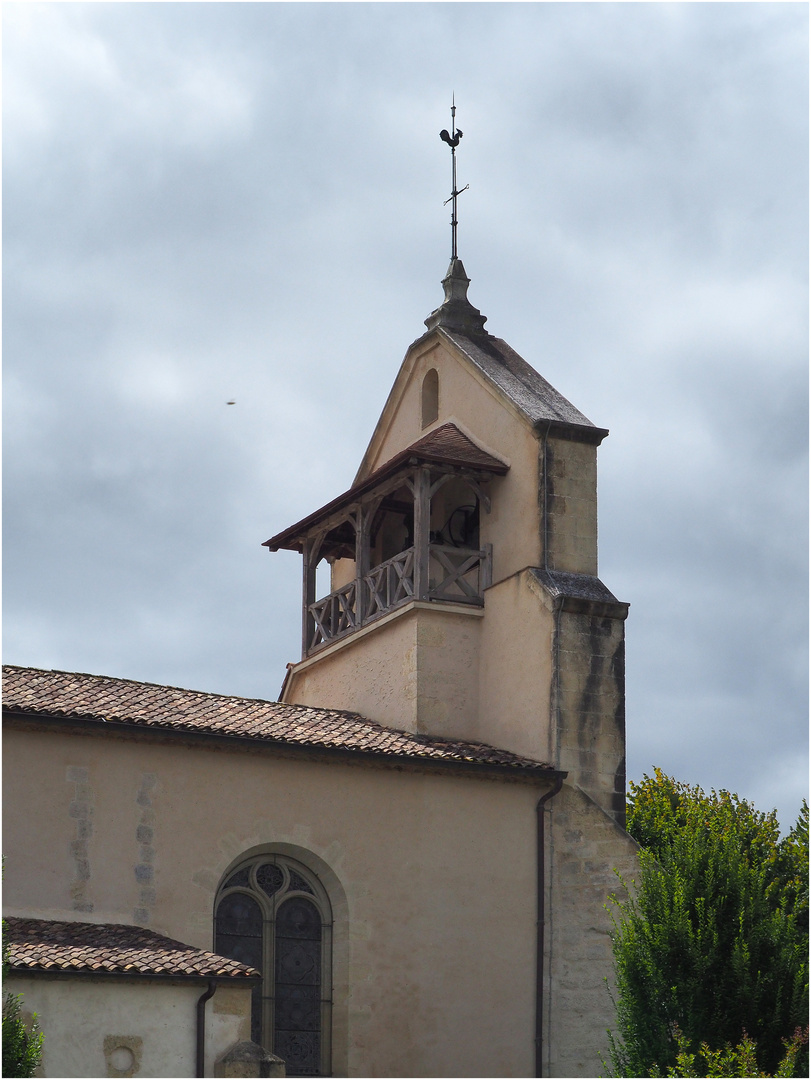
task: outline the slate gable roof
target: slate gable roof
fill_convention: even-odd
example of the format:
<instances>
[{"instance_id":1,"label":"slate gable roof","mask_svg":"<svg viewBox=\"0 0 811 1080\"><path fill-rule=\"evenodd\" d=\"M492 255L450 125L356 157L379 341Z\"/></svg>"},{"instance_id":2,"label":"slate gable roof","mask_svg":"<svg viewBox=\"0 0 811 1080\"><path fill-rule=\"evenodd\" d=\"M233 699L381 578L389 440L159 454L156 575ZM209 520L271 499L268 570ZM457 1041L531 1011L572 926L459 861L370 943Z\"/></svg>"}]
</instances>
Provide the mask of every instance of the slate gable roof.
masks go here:
<instances>
[{"instance_id":1,"label":"slate gable roof","mask_svg":"<svg viewBox=\"0 0 811 1080\"><path fill-rule=\"evenodd\" d=\"M437 738L388 728L355 713L222 695L109 677L3 665L3 712L32 717L50 717L98 722L100 732L105 724L125 725L130 728L256 740L261 743L329 751L343 751L375 758L483 768L543 776L553 771L552 766L481 743Z\"/></svg>"},{"instance_id":2,"label":"slate gable roof","mask_svg":"<svg viewBox=\"0 0 811 1080\"><path fill-rule=\"evenodd\" d=\"M189 946L141 927L121 924L103 924L8 917L6 939L9 945L9 962L15 974L39 973L62 974L151 976L203 979L257 979L261 977L257 970L241 962Z\"/></svg>"},{"instance_id":3,"label":"slate gable roof","mask_svg":"<svg viewBox=\"0 0 811 1080\"><path fill-rule=\"evenodd\" d=\"M583 574L563 571L555 571L542 568L530 568L530 572L547 591L552 598L561 603L564 610L575 611L586 611L594 615L626 619L630 604L618 600L598 577Z\"/></svg>"},{"instance_id":4,"label":"slate gable roof","mask_svg":"<svg viewBox=\"0 0 811 1080\"><path fill-rule=\"evenodd\" d=\"M599 444L609 431L597 427L503 340L486 333L473 337L442 327L439 332L447 337L490 381L494 383L534 426L542 427L546 424L571 426L584 430L577 433L585 440Z\"/></svg>"}]
</instances>

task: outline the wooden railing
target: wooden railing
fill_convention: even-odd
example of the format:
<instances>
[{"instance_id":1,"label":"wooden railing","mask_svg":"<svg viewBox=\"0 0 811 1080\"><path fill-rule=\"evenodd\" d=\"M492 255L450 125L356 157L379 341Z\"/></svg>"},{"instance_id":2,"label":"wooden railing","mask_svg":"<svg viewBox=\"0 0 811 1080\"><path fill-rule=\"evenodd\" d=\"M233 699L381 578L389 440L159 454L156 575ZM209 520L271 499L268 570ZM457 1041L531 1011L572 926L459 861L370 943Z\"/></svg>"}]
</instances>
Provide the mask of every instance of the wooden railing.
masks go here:
<instances>
[{"instance_id":1,"label":"wooden railing","mask_svg":"<svg viewBox=\"0 0 811 1080\"><path fill-rule=\"evenodd\" d=\"M363 622L389 611L414 597L415 587L414 579L415 573L415 549L411 547L378 565L364 576L364 603Z\"/></svg>"},{"instance_id":2,"label":"wooden railing","mask_svg":"<svg viewBox=\"0 0 811 1080\"><path fill-rule=\"evenodd\" d=\"M308 636L308 652L329 641L357 628L359 624L356 600L356 580L310 605L309 610L311 618L310 632Z\"/></svg>"},{"instance_id":3,"label":"wooden railing","mask_svg":"<svg viewBox=\"0 0 811 1080\"><path fill-rule=\"evenodd\" d=\"M363 577L359 604L357 581L353 581L312 604L308 608L310 619L307 653L353 631L415 598L415 548L411 547L378 565ZM491 549L489 545L479 551L442 545L429 544L429 586L422 600L483 605L483 592L491 582Z\"/></svg>"},{"instance_id":4,"label":"wooden railing","mask_svg":"<svg viewBox=\"0 0 811 1080\"><path fill-rule=\"evenodd\" d=\"M491 561L489 547L482 550L475 550L443 545L431 544L429 548L429 582L428 599L479 605L483 605L483 591L490 585Z\"/></svg>"}]
</instances>

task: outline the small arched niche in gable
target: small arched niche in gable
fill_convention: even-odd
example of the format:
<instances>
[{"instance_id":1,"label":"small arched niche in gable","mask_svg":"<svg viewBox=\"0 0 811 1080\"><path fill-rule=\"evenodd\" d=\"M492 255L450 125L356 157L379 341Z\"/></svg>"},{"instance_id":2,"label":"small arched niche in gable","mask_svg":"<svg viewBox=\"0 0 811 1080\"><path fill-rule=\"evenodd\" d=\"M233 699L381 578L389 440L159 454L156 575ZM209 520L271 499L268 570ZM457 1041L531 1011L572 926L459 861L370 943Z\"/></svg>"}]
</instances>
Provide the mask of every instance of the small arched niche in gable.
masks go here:
<instances>
[{"instance_id":1,"label":"small arched niche in gable","mask_svg":"<svg viewBox=\"0 0 811 1080\"><path fill-rule=\"evenodd\" d=\"M421 425L423 429L437 420L439 413L439 377L436 369L432 368L426 372L422 382L421 405Z\"/></svg>"}]
</instances>

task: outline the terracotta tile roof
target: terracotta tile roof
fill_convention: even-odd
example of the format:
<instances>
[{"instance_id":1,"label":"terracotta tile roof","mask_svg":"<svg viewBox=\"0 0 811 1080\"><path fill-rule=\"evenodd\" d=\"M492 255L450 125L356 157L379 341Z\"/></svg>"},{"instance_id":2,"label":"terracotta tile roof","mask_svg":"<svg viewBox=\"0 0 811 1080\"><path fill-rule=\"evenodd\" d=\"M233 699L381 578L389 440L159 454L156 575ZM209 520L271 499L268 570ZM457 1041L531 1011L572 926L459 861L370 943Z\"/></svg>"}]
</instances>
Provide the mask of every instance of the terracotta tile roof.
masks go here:
<instances>
[{"instance_id":1,"label":"terracotta tile roof","mask_svg":"<svg viewBox=\"0 0 811 1080\"><path fill-rule=\"evenodd\" d=\"M460 764L545 773L553 767L482 743L442 739L390 729L355 713L193 691L174 687L100 676L3 665L3 707L6 712L117 723L142 728L254 739L268 743L328 750L352 751L370 755L446 764Z\"/></svg>"},{"instance_id":2,"label":"terracotta tile roof","mask_svg":"<svg viewBox=\"0 0 811 1080\"><path fill-rule=\"evenodd\" d=\"M185 977L218 979L225 978L259 977L259 972L244 963L195 948L140 927L120 924L99 924L9 917L5 920L10 964L16 973L35 972Z\"/></svg>"},{"instance_id":3,"label":"terracotta tile roof","mask_svg":"<svg viewBox=\"0 0 811 1080\"><path fill-rule=\"evenodd\" d=\"M400 457L417 457L421 460L460 465L501 475L508 471L508 466L502 461L483 450L478 446L453 423L446 423L430 432L398 454L394 460ZM382 472L389 463L387 462L376 472Z\"/></svg>"},{"instance_id":4,"label":"terracotta tile roof","mask_svg":"<svg viewBox=\"0 0 811 1080\"><path fill-rule=\"evenodd\" d=\"M305 518L272 537L262 544L274 552L280 548L301 550L300 538L315 525L356 501L383 481L407 469L412 460L503 476L508 471L509 465L480 448L452 423L446 423L399 452L368 476L357 482L348 490Z\"/></svg>"}]
</instances>

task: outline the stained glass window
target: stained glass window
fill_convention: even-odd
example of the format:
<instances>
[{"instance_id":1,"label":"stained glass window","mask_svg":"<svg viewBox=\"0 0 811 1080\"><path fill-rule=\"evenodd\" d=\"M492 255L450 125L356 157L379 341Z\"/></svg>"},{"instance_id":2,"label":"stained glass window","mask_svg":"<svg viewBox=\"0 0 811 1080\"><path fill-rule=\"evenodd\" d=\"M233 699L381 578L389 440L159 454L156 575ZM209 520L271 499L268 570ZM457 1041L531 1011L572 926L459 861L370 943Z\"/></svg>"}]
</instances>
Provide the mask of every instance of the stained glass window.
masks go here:
<instances>
[{"instance_id":1,"label":"stained glass window","mask_svg":"<svg viewBox=\"0 0 811 1080\"><path fill-rule=\"evenodd\" d=\"M259 866L256 870L256 880L260 887L268 896L272 896L281 888L284 883L284 876L280 867L273 863L266 863Z\"/></svg>"},{"instance_id":2,"label":"stained glass window","mask_svg":"<svg viewBox=\"0 0 811 1080\"><path fill-rule=\"evenodd\" d=\"M331 916L328 896L316 877L306 867L284 856L258 856L232 871L219 891L215 919L215 951L249 964L262 972L263 982L252 993L252 1038L285 1060L287 1076L317 1076L329 1074L331 958Z\"/></svg>"},{"instance_id":3,"label":"stained glass window","mask_svg":"<svg viewBox=\"0 0 811 1080\"><path fill-rule=\"evenodd\" d=\"M317 1076L320 1057L321 995L320 961L321 957L321 918L311 901L296 896L281 905L276 919L275 1008L276 1052L297 1070L297 1075Z\"/></svg>"}]
</instances>

